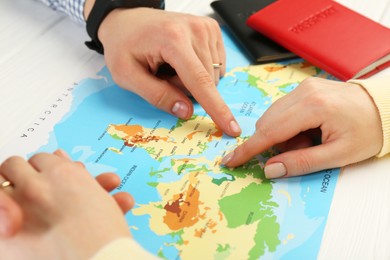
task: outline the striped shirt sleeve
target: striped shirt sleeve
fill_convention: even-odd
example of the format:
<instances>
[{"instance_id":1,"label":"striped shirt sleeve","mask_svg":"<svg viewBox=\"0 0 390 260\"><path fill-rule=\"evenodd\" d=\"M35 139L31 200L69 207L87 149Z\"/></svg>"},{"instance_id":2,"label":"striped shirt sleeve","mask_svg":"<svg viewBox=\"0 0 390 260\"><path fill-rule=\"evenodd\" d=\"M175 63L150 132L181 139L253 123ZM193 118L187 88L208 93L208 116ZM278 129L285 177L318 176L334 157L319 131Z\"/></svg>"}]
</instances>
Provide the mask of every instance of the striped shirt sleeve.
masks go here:
<instances>
[{"instance_id":1,"label":"striped shirt sleeve","mask_svg":"<svg viewBox=\"0 0 390 260\"><path fill-rule=\"evenodd\" d=\"M80 24L85 24L84 14L83 16L85 1L87 0L39 0L54 10L61 12L65 14L70 17L73 20ZM160 0L160 9L164 9L165 5L165 1L164 0Z\"/></svg>"},{"instance_id":2,"label":"striped shirt sleeve","mask_svg":"<svg viewBox=\"0 0 390 260\"><path fill-rule=\"evenodd\" d=\"M71 18L73 20L80 24L85 24L85 22L83 12L84 8L85 0L39 0L54 10L58 11L65 14Z\"/></svg>"}]
</instances>

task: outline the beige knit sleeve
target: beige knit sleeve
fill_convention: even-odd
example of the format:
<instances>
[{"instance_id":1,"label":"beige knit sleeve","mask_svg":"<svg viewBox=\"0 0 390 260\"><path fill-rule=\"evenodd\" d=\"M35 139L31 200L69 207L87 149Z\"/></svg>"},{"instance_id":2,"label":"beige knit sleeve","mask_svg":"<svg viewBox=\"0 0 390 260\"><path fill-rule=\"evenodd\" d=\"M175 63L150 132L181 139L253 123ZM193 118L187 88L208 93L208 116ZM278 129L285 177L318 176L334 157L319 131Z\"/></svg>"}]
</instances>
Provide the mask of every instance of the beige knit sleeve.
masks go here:
<instances>
[{"instance_id":1,"label":"beige knit sleeve","mask_svg":"<svg viewBox=\"0 0 390 260\"><path fill-rule=\"evenodd\" d=\"M383 132L383 145L381 150L377 156L382 157L390 152L390 76L385 77L378 77L369 79L361 80L351 80L347 82L358 84L361 86L367 91L374 101L376 105L380 115Z\"/></svg>"}]
</instances>

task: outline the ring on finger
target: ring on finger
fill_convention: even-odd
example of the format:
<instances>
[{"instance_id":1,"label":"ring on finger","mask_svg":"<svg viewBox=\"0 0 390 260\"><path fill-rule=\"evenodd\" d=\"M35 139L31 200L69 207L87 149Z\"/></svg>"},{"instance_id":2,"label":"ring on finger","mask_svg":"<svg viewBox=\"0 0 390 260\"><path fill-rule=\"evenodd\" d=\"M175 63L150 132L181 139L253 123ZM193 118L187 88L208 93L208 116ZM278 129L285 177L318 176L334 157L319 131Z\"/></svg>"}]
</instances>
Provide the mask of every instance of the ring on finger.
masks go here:
<instances>
[{"instance_id":1,"label":"ring on finger","mask_svg":"<svg viewBox=\"0 0 390 260\"><path fill-rule=\"evenodd\" d=\"M0 188L4 189L8 187L13 187L13 185L10 181L6 180L4 180L4 181L0 183Z\"/></svg>"},{"instance_id":2,"label":"ring on finger","mask_svg":"<svg viewBox=\"0 0 390 260\"><path fill-rule=\"evenodd\" d=\"M220 69L222 65L222 63L213 63L212 65L214 69Z\"/></svg>"}]
</instances>

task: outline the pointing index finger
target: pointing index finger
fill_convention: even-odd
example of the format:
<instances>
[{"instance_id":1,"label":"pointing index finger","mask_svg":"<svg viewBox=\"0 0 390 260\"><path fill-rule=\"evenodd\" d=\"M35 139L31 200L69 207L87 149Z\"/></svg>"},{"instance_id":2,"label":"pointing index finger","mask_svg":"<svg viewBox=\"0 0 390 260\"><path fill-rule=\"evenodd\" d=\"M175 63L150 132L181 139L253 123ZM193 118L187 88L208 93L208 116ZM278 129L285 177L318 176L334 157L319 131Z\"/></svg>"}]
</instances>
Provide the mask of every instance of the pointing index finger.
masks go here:
<instances>
[{"instance_id":1,"label":"pointing index finger","mask_svg":"<svg viewBox=\"0 0 390 260\"><path fill-rule=\"evenodd\" d=\"M227 134L231 136L240 136L241 130L231 111L223 100L216 87L213 79L197 56L193 50L191 51L183 51L176 57L181 57L172 61L171 65L176 71L183 83L193 96L205 110L219 127Z\"/></svg>"},{"instance_id":2,"label":"pointing index finger","mask_svg":"<svg viewBox=\"0 0 390 260\"><path fill-rule=\"evenodd\" d=\"M256 155L277 144L287 141L300 133L308 130L318 128L321 124L321 118L313 111L304 107L304 105L296 105L280 113L274 114L271 108L259 119L258 124L259 126L254 134L245 142L239 146L232 152L225 157L222 162L225 165L229 167L235 167L248 161Z\"/></svg>"}]
</instances>

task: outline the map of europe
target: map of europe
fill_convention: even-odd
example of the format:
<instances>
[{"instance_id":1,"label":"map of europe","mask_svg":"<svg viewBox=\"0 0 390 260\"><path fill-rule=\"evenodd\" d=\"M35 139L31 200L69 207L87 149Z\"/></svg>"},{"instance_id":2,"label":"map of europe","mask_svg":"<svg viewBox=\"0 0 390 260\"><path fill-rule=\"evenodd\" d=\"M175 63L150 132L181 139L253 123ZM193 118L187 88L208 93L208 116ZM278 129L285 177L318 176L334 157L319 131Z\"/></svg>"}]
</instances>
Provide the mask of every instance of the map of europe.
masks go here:
<instances>
[{"instance_id":1,"label":"map of europe","mask_svg":"<svg viewBox=\"0 0 390 260\"><path fill-rule=\"evenodd\" d=\"M338 175L340 169L331 169L301 177L270 180L265 178L263 169L265 161L274 153L272 149L261 154L243 166L233 169L221 166L221 159L252 134L257 120L274 101L292 91L301 81L310 76L332 78L325 72L300 59L261 65L252 65L224 30L224 38L227 54L227 72L218 85L218 89L244 131L238 139L227 136L219 129L201 107L195 103L194 115L187 121L178 119L153 107L138 96L120 88L114 83L106 66L96 75L78 82L72 91L72 102L70 108L49 133L47 143L41 145L37 151L51 151L60 147L69 153L74 160L82 161L93 175L108 171L116 172L122 180L116 191L127 191L135 197L136 205L126 216L133 238L146 250L164 259L315 259L319 251Z\"/></svg>"}]
</instances>

